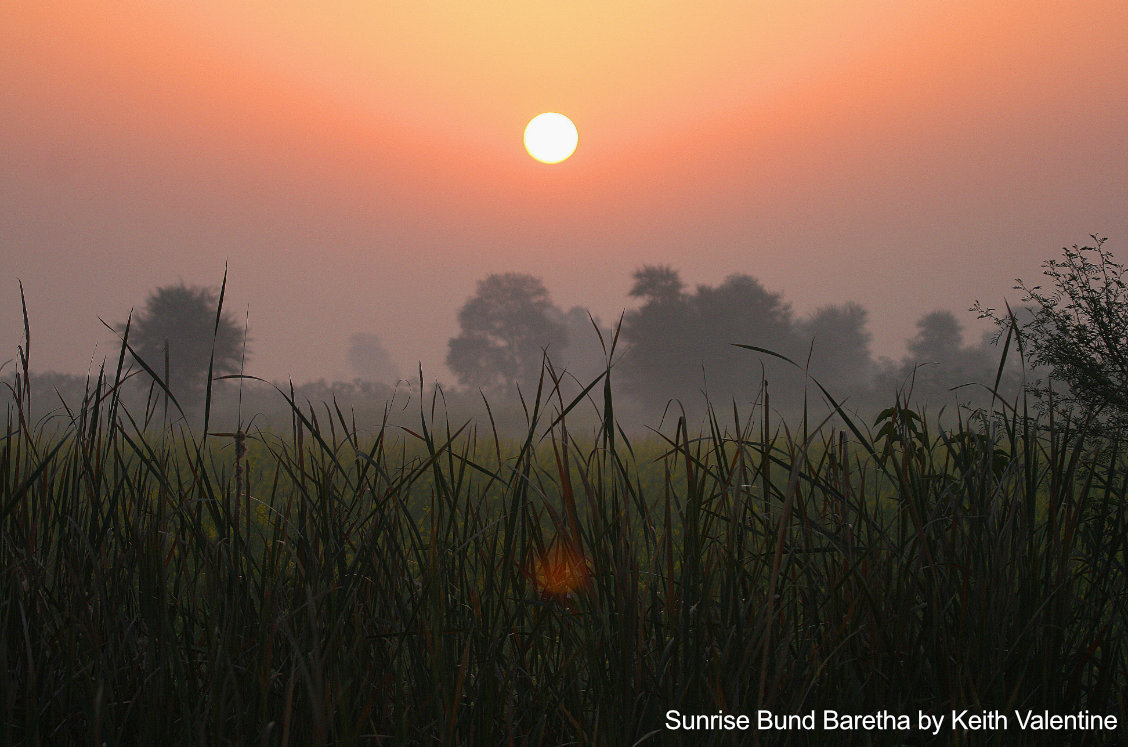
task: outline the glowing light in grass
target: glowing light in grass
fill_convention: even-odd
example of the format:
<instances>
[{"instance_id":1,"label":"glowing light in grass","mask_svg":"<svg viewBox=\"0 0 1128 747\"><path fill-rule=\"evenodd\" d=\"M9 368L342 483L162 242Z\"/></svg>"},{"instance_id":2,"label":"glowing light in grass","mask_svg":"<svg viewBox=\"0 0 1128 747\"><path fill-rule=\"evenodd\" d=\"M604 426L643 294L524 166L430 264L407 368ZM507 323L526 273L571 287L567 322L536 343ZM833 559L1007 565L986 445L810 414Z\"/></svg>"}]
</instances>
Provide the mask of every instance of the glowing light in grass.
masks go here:
<instances>
[{"instance_id":1,"label":"glowing light in grass","mask_svg":"<svg viewBox=\"0 0 1128 747\"><path fill-rule=\"evenodd\" d=\"M542 552L534 561L531 573L532 579L544 598L567 599L587 587L590 581L590 569L587 559L572 543L558 541Z\"/></svg>"}]
</instances>

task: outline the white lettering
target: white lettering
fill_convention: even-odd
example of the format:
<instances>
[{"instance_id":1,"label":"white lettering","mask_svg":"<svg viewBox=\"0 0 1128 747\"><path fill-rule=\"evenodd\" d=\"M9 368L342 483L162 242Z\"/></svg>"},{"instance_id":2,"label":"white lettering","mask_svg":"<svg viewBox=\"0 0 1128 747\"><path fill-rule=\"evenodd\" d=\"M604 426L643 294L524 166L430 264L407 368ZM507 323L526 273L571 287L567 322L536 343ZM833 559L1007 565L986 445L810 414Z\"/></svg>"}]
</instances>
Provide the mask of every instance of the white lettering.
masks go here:
<instances>
[{"instance_id":1,"label":"white lettering","mask_svg":"<svg viewBox=\"0 0 1128 747\"><path fill-rule=\"evenodd\" d=\"M925 730L930 731L933 735L937 735L941 729L945 718L944 714L933 716L922 711L918 711L917 726L918 730Z\"/></svg>"},{"instance_id":2,"label":"white lettering","mask_svg":"<svg viewBox=\"0 0 1128 747\"><path fill-rule=\"evenodd\" d=\"M814 711L802 715L798 714L791 714L777 715L769 710L762 709L757 712L757 728L762 731L777 730L815 730L816 719Z\"/></svg>"}]
</instances>

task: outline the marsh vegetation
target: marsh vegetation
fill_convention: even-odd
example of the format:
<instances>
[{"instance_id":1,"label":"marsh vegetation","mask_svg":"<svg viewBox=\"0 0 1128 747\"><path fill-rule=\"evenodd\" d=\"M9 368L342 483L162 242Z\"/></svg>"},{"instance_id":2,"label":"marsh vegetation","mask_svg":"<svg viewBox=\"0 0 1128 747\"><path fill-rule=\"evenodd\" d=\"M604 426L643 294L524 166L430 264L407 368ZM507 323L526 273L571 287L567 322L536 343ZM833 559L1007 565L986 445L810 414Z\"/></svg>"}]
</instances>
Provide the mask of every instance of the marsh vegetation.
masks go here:
<instances>
[{"instance_id":1,"label":"marsh vegetation","mask_svg":"<svg viewBox=\"0 0 1128 747\"><path fill-rule=\"evenodd\" d=\"M210 383L191 418L156 374L139 402L130 403L129 350L89 380L80 399L35 416L26 340L9 385L5 436L0 443L0 740L7 744L112 743L360 744L373 743L675 744L665 713L798 714L821 708L851 714L994 709L1125 714L1128 701L1128 464L1118 430L1098 427L1100 411L1070 418L1024 389L1005 399L988 381L992 407L951 412L943 423L894 392L883 410L865 418L843 407L839 395L813 378L799 418L781 418L764 386L739 403L707 408L700 428L673 406L649 432L622 428L613 364L576 390L545 366L534 389L521 391L519 433L497 429L488 399L484 418L451 415L439 390L417 389L407 409L377 416L275 390L289 421L268 427L214 416ZM765 743L822 744L826 734L799 731L772 735ZM904 734L867 733L842 739L900 744ZM945 730L936 743L962 743L962 735ZM721 744L734 735L700 734Z\"/></svg>"},{"instance_id":2,"label":"marsh vegetation","mask_svg":"<svg viewBox=\"0 0 1128 747\"><path fill-rule=\"evenodd\" d=\"M420 403L415 424L363 435L345 412L293 405L290 433L172 429L163 425L159 406L134 414L120 405L121 381L110 371L73 410L36 424L11 408L0 452L0 657L0 725L5 743L242 743L291 744L396 742L579 744L675 743L663 729L665 712L797 713L820 707L855 713L973 708L1024 708L1122 713L1128 691L1126 558L1128 474L1120 442L1035 418L1021 401L939 432L925 416L896 404L869 426L846 417L831 427L813 414L789 428L759 402L748 411L713 412L700 434L676 418L647 438L630 437L615 424L613 388L603 376L572 401L560 397L549 380L529 402L526 437L507 440L480 423L449 422L439 400ZM546 586L537 559L560 557L561 547L580 558L575 582ZM568 425L583 407L599 413L598 427L575 430ZM819 735L794 733L793 743L821 742Z\"/></svg>"}]
</instances>

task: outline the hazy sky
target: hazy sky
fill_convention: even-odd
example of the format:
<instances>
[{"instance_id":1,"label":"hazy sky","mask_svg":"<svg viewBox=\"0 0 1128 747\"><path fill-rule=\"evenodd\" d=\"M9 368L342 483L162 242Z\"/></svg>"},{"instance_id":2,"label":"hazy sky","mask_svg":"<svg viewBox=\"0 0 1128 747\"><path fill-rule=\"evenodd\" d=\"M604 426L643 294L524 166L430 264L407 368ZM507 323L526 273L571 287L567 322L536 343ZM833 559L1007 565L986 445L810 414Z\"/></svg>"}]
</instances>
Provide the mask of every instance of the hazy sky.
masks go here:
<instances>
[{"instance_id":1,"label":"hazy sky","mask_svg":"<svg viewBox=\"0 0 1128 747\"><path fill-rule=\"evenodd\" d=\"M629 304L630 273L643 263L671 263L690 286L744 271L785 296L799 313L853 299L869 308L877 353L899 355L923 312L1002 299L1017 276L1035 280L1042 260L1098 231L1116 254L1128 259L1128 4L1121 0L963 0L525 1L197 0L187 3L129 0L0 0L0 362L13 357L22 334L17 278L24 284L32 325L32 369L76 372L115 354L97 318L118 322L156 286L178 282L217 286L228 262L228 309L250 316L253 357L247 372L276 379L348 376L347 339L356 332L377 333L401 368L450 380L442 364L460 306L489 272L518 271L542 276L558 306L585 305L609 323ZM524 124L540 111L563 111L579 126L580 144L573 158L553 167L537 163L521 147Z\"/></svg>"}]
</instances>

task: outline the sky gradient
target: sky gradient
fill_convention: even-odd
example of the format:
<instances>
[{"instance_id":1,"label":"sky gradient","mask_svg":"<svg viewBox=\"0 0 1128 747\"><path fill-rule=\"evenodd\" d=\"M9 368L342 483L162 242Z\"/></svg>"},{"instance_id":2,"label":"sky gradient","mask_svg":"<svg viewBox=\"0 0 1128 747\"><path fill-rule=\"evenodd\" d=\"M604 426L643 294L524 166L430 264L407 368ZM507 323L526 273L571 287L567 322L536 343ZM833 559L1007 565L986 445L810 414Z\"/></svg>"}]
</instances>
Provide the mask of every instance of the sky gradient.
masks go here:
<instances>
[{"instance_id":1,"label":"sky gradient","mask_svg":"<svg viewBox=\"0 0 1128 747\"><path fill-rule=\"evenodd\" d=\"M447 340L457 333L457 310L490 272L528 272L543 278L557 306L585 305L609 324L630 304L631 272L644 263L672 264L691 287L743 271L784 295L798 313L853 299L869 309L876 353L899 356L920 315L941 307L963 313L975 300L1000 303L1018 277L1037 280L1041 262L1097 231L1122 260L1128 255L1128 9L1121 0L716 2L320 2L292 0L190 3L0 0L0 340L8 360L22 337L17 278L23 282L32 326L32 369L81 373L116 353L98 319L118 323L159 284L218 285L228 264L228 309L251 320L251 374L276 379L348 378L347 339L358 331L378 334L402 370L451 381L443 363ZM521 147L524 125L542 110L566 113L580 130L573 158L552 167L533 161Z\"/></svg>"}]
</instances>

